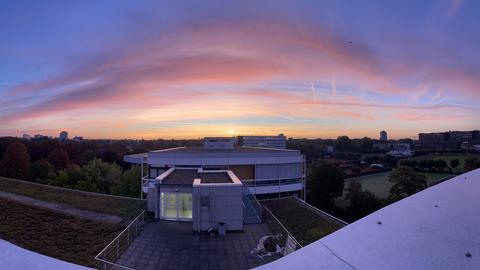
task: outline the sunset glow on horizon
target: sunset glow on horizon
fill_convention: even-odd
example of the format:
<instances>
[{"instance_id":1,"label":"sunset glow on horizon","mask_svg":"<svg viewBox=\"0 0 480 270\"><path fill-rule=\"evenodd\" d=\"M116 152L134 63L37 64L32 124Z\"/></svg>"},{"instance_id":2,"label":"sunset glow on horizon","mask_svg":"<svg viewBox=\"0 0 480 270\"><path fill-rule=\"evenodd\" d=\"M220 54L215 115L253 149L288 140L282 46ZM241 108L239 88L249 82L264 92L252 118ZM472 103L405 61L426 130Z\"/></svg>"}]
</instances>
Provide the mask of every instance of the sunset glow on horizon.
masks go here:
<instances>
[{"instance_id":1,"label":"sunset glow on horizon","mask_svg":"<svg viewBox=\"0 0 480 270\"><path fill-rule=\"evenodd\" d=\"M259 2L191 1L91 1L33 1L0 3L0 136L20 136L24 133L57 136L61 130L87 138L145 138L200 138L205 136L264 135L283 133L288 137L329 138L345 135L355 138L364 136L377 137L380 130L387 130L390 138L414 138L420 132L479 129L480 101L480 1L443 0L439 1L393 1L389 2L329 1L263 1Z\"/></svg>"}]
</instances>

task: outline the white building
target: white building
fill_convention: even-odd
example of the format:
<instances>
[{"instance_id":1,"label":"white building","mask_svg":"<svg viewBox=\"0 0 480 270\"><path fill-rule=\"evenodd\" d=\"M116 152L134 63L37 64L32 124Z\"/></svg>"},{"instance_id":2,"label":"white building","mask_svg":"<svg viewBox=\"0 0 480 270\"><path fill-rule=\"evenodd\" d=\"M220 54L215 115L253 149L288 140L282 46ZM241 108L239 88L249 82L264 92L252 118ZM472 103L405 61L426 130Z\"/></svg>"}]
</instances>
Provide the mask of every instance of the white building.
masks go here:
<instances>
[{"instance_id":1,"label":"white building","mask_svg":"<svg viewBox=\"0 0 480 270\"><path fill-rule=\"evenodd\" d=\"M239 146L256 147L261 147L276 148L285 149L286 147L286 136L282 134L277 135L279 136L238 136L237 138Z\"/></svg>"},{"instance_id":2,"label":"white building","mask_svg":"<svg viewBox=\"0 0 480 270\"><path fill-rule=\"evenodd\" d=\"M208 150L212 149L213 150L224 150L233 149L235 141L233 137L205 137L204 140L204 149Z\"/></svg>"},{"instance_id":3,"label":"white building","mask_svg":"<svg viewBox=\"0 0 480 270\"><path fill-rule=\"evenodd\" d=\"M155 185L149 187L148 192L148 197L149 209L154 209L155 217L166 220L192 221L193 231L204 231L210 228L217 228L221 223L226 230L242 231L244 222L243 203L250 203L243 200L243 184L235 175L231 170L205 170L201 168L171 168L166 171L156 178Z\"/></svg>"},{"instance_id":4,"label":"white building","mask_svg":"<svg viewBox=\"0 0 480 270\"><path fill-rule=\"evenodd\" d=\"M148 210L157 213L158 218L166 218L156 210L163 199L158 200L158 187L162 185L162 179L169 176L164 173L182 169L191 169L196 170L201 169L204 173L209 171L216 172L226 172L239 180L242 185L244 201L246 197L255 199L254 195L258 197L273 197L293 195L303 198L305 194L304 190L305 170L304 156L297 150L293 150L273 148L234 146L230 138L220 138L205 138L204 147L182 147L159 150L138 154L125 156L124 161L136 164L140 164L147 167L147 174L142 176L142 190L146 193L149 203ZM186 177L185 181L189 183L187 190L192 194L192 177ZM176 188L177 192L181 192L183 188ZM247 213L249 209L244 209Z\"/></svg>"}]
</instances>

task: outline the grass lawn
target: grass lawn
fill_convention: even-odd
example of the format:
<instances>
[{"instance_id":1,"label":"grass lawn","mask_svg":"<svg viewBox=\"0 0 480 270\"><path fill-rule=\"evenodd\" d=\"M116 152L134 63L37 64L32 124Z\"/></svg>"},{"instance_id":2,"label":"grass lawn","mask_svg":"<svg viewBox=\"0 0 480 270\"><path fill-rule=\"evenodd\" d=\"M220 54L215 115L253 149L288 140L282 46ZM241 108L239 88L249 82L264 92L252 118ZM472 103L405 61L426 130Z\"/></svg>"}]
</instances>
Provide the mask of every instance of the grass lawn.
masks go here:
<instances>
[{"instance_id":1,"label":"grass lawn","mask_svg":"<svg viewBox=\"0 0 480 270\"><path fill-rule=\"evenodd\" d=\"M13 201L0 198L0 236L6 240L27 249L49 256L74 263L92 267L95 267L94 256L100 252L111 240L113 240L122 228L119 224L105 223L63 214L49 210L30 206Z\"/></svg>"},{"instance_id":2,"label":"grass lawn","mask_svg":"<svg viewBox=\"0 0 480 270\"><path fill-rule=\"evenodd\" d=\"M66 204L78 208L115 215L127 218L135 215L145 208L146 201L131 198L110 196L95 193L81 192L73 190L58 188L53 186L37 184L29 182L0 177L0 191L8 192L26 196L45 201Z\"/></svg>"},{"instance_id":3,"label":"grass lawn","mask_svg":"<svg viewBox=\"0 0 480 270\"><path fill-rule=\"evenodd\" d=\"M300 243L301 245L305 246L343 227L344 225L326 215L323 215L309 208L299 201L292 198L281 198L277 199L265 200L260 201L262 205L267 206L280 221Z\"/></svg>"},{"instance_id":4,"label":"grass lawn","mask_svg":"<svg viewBox=\"0 0 480 270\"><path fill-rule=\"evenodd\" d=\"M345 189L348 188L349 182L354 181L361 182L363 190L367 190L371 192L379 198L384 199L388 197L390 190L394 183L393 183L388 180L391 172L383 172L385 173L380 173L364 176L359 177L349 178L345 180ZM417 172L426 176L426 180L428 185L432 185L441 179L452 175L445 173L433 173ZM344 196L347 191L344 189Z\"/></svg>"}]
</instances>

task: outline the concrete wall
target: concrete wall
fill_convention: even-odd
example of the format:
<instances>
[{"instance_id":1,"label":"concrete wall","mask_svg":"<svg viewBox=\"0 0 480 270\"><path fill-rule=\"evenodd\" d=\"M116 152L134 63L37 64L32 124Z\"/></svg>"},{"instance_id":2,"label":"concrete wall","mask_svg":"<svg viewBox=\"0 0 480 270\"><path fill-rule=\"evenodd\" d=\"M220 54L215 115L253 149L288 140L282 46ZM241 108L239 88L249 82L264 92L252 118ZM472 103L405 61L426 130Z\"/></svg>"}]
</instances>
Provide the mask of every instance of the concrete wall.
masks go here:
<instances>
[{"instance_id":1,"label":"concrete wall","mask_svg":"<svg viewBox=\"0 0 480 270\"><path fill-rule=\"evenodd\" d=\"M217 225L220 221L226 223L227 230L242 230L243 226L242 184L194 184L193 189L193 231L203 231L208 229L211 227L217 228ZM202 200L208 200L209 206L202 206Z\"/></svg>"},{"instance_id":2,"label":"concrete wall","mask_svg":"<svg viewBox=\"0 0 480 270\"><path fill-rule=\"evenodd\" d=\"M158 200L157 195L157 189L155 188L148 188L147 203L147 211L150 212L155 212L157 200Z\"/></svg>"}]
</instances>

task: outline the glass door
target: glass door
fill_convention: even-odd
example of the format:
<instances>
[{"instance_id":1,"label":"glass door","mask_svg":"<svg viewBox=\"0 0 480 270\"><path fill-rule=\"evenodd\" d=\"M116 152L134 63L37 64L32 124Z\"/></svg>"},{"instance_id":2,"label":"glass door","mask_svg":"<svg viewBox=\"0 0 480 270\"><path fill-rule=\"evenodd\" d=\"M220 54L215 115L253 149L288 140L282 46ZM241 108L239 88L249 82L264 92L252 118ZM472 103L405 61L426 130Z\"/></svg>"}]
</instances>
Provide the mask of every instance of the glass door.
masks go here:
<instances>
[{"instance_id":1,"label":"glass door","mask_svg":"<svg viewBox=\"0 0 480 270\"><path fill-rule=\"evenodd\" d=\"M169 220L192 220L192 194L188 193L173 193L161 192L161 208L160 206L161 212L161 218Z\"/></svg>"},{"instance_id":2,"label":"glass door","mask_svg":"<svg viewBox=\"0 0 480 270\"><path fill-rule=\"evenodd\" d=\"M162 212L162 218L167 219L177 219L177 197L175 193L165 193L161 192L162 200L162 208L161 206Z\"/></svg>"},{"instance_id":3,"label":"glass door","mask_svg":"<svg viewBox=\"0 0 480 270\"><path fill-rule=\"evenodd\" d=\"M181 219L192 219L192 194L186 193L179 193L178 196L178 201L179 205L178 212L178 218Z\"/></svg>"}]
</instances>

